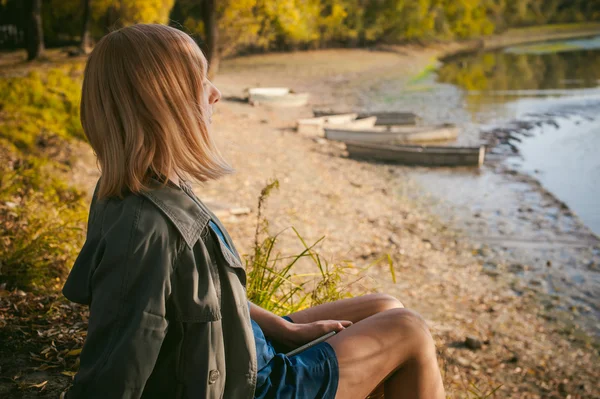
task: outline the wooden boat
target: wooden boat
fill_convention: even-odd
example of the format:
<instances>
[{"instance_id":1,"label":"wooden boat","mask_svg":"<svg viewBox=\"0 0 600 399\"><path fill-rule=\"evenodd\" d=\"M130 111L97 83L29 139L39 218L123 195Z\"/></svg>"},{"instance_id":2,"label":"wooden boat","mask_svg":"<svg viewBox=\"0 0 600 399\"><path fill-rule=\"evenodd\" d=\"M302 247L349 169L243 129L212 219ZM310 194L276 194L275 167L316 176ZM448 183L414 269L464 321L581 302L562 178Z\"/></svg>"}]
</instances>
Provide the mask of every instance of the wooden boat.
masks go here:
<instances>
[{"instance_id":1,"label":"wooden boat","mask_svg":"<svg viewBox=\"0 0 600 399\"><path fill-rule=\"evenodd\" d=\"M326 126L324 129L326 139L345 142L352 141L368 143L405 143L454 140L458 135L458 129L455 125L449 124L441 124L443 125L425 126L377 126L369 128L357 128L353 126Z\"/></svg>"},{"instance_id":2,"label":"wooden boat","mask_svg":"<svg viewBox=\"0 0 600 399\"><path fill-rule=\"evenodd\" d=\"M314 118L310 118L298 119L296 123L297 132L302 134L318 136L323 136L323 128L325 124L341 124L348 123L356 119L357 115L356 113L349 113L347 114L339 114Z\"/></svg>"},{"instance_id":3,"label":"wooden boat","mask_svg":"<svg viewBox=\"0 0 600 399\"><path fill-rule=\"evenodd\" d=\"M324 137L324 127L332 127L354 129L373 128L376 122L376 117L373 117L361 119L355 119L358 114L344 114L340 115L334 115L325 117L302 119L297 120L297 131L302 134L314 136Z\"/></svg>"},{"instance_id":4,"label":"wooden boat","mask_svg":"<svg viewBox=\"0 0 600 399\"><path fill-rule=\"evenodd\" d=\"M377 121L376 125L414 125L418 122L418 117L416 114L409 112L362 112L364 113L359 113L358 118L364 118L373 116L377 117Z\"/></svg>"},{"instance_id":5,"label":"wooden boat","mask_svg":"<svg viewBox=\"0 0 600 399\"><path fill-rule=\"evenodd\" d=\"M361 129L365 129L374 128L377 121L377 117L373 116L372 117L358 118L345 124L336 125L328 124L324 128L332 127L336 128L335 127L352 129L356 130Z\"/></svg>"},{"instance_id":6,"label":"wooden boat","mask_svg":"<svg viewBox=\"0 0 600 399\"><path fill-rule=\"evenodd\" d=\"M293 93L289 88L279 87L273 87L271 88L250 88L248 91L249 95L248 102L253 105L263 104L276 107L293 107L306 105L309 98L309 93Z\"/></svg>"},{"instance_id":7,"label":"wooden boat","mask_svg":"<svg viewBox=\"0 0 600 399\"><path fill-rule=\"evenodd\" d=\"M376 125L413 125L417 123L418 117L415 113L409 112L397 112L393 111L373 112L359 111L361 112L357 112L359 118L377 117ZM334 114L338 114L341 112L336 112L330 109L313 109L313 113L315 117L320 117Z\"/></svg>"},{"instance_id":8,"label":"wooden boat","mask_svg":"<svg viewBox=\"0 0 600 399\"><path fill-rule=\"evenodd\" d=\"M428 166L432 167L441 166L475 166L479 167L483 164L485 156L485 146L473 147L453 147L431 146L416 146L385 144L378 144L355 142L347 142L346 147L351 158L375 160L409 165Z\"/></svg>"}]
</instances>

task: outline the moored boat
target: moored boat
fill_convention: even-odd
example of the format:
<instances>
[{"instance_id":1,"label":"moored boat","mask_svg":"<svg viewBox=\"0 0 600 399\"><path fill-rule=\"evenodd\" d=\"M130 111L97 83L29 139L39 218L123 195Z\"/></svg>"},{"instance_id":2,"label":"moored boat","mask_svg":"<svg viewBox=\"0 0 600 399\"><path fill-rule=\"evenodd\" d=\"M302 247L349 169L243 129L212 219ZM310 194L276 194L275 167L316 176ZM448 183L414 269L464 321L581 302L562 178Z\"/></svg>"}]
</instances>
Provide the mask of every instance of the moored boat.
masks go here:
<instances>
[{"instance_id":1,"label":"moored boat","mask_svg":"<svg viewBox=\"0 0 600 399\"><path fill-rule=\"evenodd\" d=\"M358 118L354 120L344 124L333 125L331 124L325 124L325 128L333 127L332 128L338 127L339 128L345 128L357 130L360 129L367 129L372 128L376 125L377 119L374 115L373 117Z\"/></svg>"},{"instance_id":2,"label":"moored boat","mask_svg":"<svg viewBox=\"0 0 600 399\"><path fill-rule=\"evenodd\" d=\"M416 124L419 118L415 113L409 112L385 111L375 112L359 111L357 113L359 118L377 117L376 125L412 125ZM345 112L337 112L331 109L313 109L313 113L315 117L319 117L343 113Z\"/></svg>"},{"instance_id":3,"label":"moored boat","mask_svg":"<svg viewBox=\"0 0 600 399\"><path fill-rule=\"evenodd\" d=\"M328 116L309 118L298 119L296 122L296 128L298 133L317 136L323 136L323 128L325 124L346 124L356 119L357 115L356 113L350 113L346 114L339 114Z\"/></svg>"},{"instance_id":4,"label":"moored boat","mask_svg":"<svg viewBox=\"0 0 600 399\"><path fill-rule=\"evenodd\" d=\"M324 129L326 139L345 142L352 141L370 143L406 143L455 140L458 135L458 129L455 125L449 124L441 124L443 125L421 126L376 126L369 128L362 128L354 126L326 126Z\"/></svg>"},{"instance_id":5,"label":"moored boat","mask_svg":"<svg viewBox=\"0 0 600 399\"><path fill-rule=\"evenodd\" d=\"M485 157L485 146L471 147L414 146L386 144L377 144L357 142L347 142L346 147L350 158L374 160L410 165L435 167L446 166L474 166L479 167L483 164Z\"/></svg>"},{"instance_id":6,"label":"moored boat","mask_svg":"<svg viewBox=\"0 0 600 399\"><path fill-rule=\"evenodd\" d=\"M355 119L358 114L342 114L316 118L301 119L297 120L297 131L302 134L314 136L324 137L324 128L328 127L335 128L343 128L354 129L373 128L376 122L376 117L373 117L361 119Z\"/></svg>"},{"instance_id":7,"label":"moored boat","mask_svg":"<svg viewBox=\"0 0 600 399\"><path fill-rule=\"evenodd\" d=\"M309 99L309 93L293 93L289 88L281 87L273 87L269 88L250 88L248 91L249 95L248 102L253 105L263 104L276 107L289 107L302 106L307 104Z\"/></svg>"}]
</instances>

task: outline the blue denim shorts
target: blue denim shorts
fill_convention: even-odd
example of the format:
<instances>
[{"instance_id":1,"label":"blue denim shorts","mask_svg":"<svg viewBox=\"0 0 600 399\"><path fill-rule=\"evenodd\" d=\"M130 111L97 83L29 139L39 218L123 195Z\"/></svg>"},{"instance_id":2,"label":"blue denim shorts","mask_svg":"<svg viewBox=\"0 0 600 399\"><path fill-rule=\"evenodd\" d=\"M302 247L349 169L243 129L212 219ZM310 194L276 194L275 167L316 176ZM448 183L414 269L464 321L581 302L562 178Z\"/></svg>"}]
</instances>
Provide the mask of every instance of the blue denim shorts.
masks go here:
<instances>
[{"instance_id":1,"label":"blue denim shorts","mask_svg":"<svg viewBox=\"0 0 600 399\"><path fill-rule=\"evenodd\" d=\"M337 390L339 379L339 368L336 355L330 344L326 342L319 343L311 348L291 357L284 355L292 348L286 348L280 344L267 339L268 350L272 356L264 366L258 370L257 387L255 394L255 399L334 399ZM289 317L284 316L285 320L292 321Z\"/></svg>"}]
</instances>

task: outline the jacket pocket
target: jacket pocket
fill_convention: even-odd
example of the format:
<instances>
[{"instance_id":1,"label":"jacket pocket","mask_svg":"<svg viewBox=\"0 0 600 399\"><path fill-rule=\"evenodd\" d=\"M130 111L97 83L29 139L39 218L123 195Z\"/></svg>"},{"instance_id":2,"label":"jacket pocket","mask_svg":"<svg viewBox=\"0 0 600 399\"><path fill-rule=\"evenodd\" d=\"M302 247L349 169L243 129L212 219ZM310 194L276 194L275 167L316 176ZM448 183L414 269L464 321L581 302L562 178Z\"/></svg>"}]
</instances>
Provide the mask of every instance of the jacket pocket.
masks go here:
<instances>
[{"instance_id":1,"label":"jacket pocket","mask_svg":"<svg viewBox=\"0 0 600 399\"><path fill-rule=\"evenodd\" d=\"M175 320L186 323L207 322L217 321L221 319L221 308L220 304L221 294L221 289L219 279L210 261L204 260L199 260L193 255L192 251L184 251L181 259L176 269L172 280L173 284L173 288L171 301L172 307L171 315Z\"/></svg>"},{"instance_id":2,"label":"jacket pocket","mask_svg":"<svg viewBox=\"0 0 600 399\"><path fill-rule=\"evenodd\" d=\"M247 278L245 270L240 260L224 242L219 238L215 232L212 232L212 237L217 253L213 260L217 268L218 266L217 262L223 265L228 276L232 273L235 275L236 279L233 283L241 283L245 296L245 289Z\"/></svg>"}]
</instances>

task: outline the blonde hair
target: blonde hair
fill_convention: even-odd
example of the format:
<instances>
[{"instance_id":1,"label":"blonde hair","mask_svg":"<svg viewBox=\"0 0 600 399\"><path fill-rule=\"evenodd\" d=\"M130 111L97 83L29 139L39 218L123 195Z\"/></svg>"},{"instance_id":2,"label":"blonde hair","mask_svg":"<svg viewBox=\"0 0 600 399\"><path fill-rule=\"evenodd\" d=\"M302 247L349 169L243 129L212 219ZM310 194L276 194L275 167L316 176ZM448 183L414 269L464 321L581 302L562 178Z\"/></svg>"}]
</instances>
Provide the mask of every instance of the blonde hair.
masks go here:
<instances>
[{"instance_id":1,"label":"blonde hair","mask_svg":"<svg viewBox=\"0 0 600 399\"><path fill-rule=\"evenodd\" d=\"M210 115L203 105L203 85L207 70L207 62L200 49L189 35L172 27L154 24L139 24L113 31L101 39L91 52L85 68L81 104L81 122L85 133L96 155L102 175L98 191L98 198L114 196L122 197L126 190L137 193L148 188L147 179L152 175L165 177L175 174L183 180L191 179L200 182L218 178L232 171L228 163L223 159L209 133L207 123Z\"/></svg>"}]
</instances>

